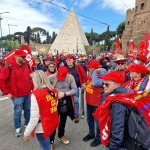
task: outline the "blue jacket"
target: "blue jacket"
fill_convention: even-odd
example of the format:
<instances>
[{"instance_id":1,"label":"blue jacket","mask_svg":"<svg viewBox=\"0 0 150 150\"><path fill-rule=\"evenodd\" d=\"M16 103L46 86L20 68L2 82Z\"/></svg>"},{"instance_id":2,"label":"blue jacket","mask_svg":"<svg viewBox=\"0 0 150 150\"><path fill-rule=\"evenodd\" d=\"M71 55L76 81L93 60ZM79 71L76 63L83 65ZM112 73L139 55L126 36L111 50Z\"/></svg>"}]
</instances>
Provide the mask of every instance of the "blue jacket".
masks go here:
<instances>
[{"instance_id":1,"label":"blue jacket","mask_svg":"<svg viewBox=\"0 0 150 150\"><path fill-rule=\"evenodd\" d=\"M119 148L123 148L123 144L122 146L124 136L125 126L127 119L129 115L129 110L122 104L118 102L117 102L113 104L111 108L111 126L110 141L108 145L108 146L110 149L111 150L118 150ZM117 95L118 94L128 93L127 92L127 90L124 85L123 85L119 87L114 90L111 94Z\"/></svg>"},{"instance_id":2,"label":"blue jacket","mask_svg":"<svg viewBox=\"0 0 150 150\"><path fill-rule=\"evenodd\" d=\"M106 94L104 93L103 84L102 85L103 79L98 78L98 76L106 76L104 75L108 72L103 68L100 69L102 69L101 73L97 74L99 73L95 70L93 73L92 78L92 84L94 87L98 87L101 86L102 87L101 94L101 105L103 103L106 98Z\"/></svg>"}]
</instances>

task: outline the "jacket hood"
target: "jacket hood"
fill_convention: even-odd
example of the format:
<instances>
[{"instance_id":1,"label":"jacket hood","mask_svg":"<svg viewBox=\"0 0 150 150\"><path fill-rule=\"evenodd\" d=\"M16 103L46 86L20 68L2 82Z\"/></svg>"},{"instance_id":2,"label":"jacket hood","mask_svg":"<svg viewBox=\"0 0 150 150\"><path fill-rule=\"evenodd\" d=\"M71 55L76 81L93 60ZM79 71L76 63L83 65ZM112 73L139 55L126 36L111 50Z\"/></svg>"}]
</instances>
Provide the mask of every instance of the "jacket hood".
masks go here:
<instances>
[{"instance_id":1,"label":"jacket hood","mask_svg":"<svg viewBox=\"0 0 150 150\"><path fill-rule=\"evenodd\" d=\"M124 85L120 85L122 86L116 88L110 95L112 94L116 95L119 94L127 93L127 89Z\"/></svg>"},{"instance_id":2,"label":"jacket hood","mask_svg":"<svg viewBox=\"0 0 150 150\"><path fill-rule=\"evenodd\" d=\"M21 66L16 63L15 57L11 59L10 62L10 63L14 65L18 68L22 67L25 63L24 62L22 66Z\"/></svg>"}]
</instances>

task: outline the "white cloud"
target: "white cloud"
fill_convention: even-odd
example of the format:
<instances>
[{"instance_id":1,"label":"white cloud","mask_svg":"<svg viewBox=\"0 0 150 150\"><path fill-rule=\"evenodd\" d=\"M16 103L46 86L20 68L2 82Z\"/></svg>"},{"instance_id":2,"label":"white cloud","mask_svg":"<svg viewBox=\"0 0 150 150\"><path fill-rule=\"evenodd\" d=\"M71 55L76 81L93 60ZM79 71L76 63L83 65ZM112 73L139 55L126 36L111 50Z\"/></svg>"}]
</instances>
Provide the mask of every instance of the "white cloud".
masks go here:
<instances>
[{"instance_id":1,"label":"white cloud","mask_svg":"<svg viewBox=\"0 0 150 150\"><path fill-rule=\"evenodd\" d=\"M26 31L27 26L30 26L31 28L38 27L44 28L45 30L49 31L50 34L54 31L58 33L59 29L57 28L52 27L52 26L55 22L55 19L53 14L46 11L43 6L42 11L38 6L39 10L31 5L31 7L29 4L22 0L1 0L0 5L0 13L8 11L9 12L11 12L7 14L3 14L0 16L4 19L1 21L3 36L10 34L9 33L8 24L15 25L19 26L18 27L12 26L10 26L10 33L12 34L15 32L21 31L22 32Z\"/></svg>"},{"instance_id":2,"label":"white cloud","mask_svg":"<svg viewBox=\"0 0 150 150\"><path fill-rule=\"evenodd\" d=\"M79 8L84 8L88 6L93 2L95 1L92 0L72 0L70 1L75 3L72 5L77 6L78 4Z\"/></svg>"},{"instance_id":3,"label":"white cloud","mask_svg":"<svg viewBox=\"0 0 150 150\"><path fill-rule=\"evenodd\" d=\"M126 10L131 8L135 7L135 0L123 0L123 2L120 0L98 0L98 1L100 4L99 8L105 9L104 8L115 10L114 11L117 13L122 14L126 14ZM123 3L124 1L125 5Z\"/></svg>"}]
</instances>

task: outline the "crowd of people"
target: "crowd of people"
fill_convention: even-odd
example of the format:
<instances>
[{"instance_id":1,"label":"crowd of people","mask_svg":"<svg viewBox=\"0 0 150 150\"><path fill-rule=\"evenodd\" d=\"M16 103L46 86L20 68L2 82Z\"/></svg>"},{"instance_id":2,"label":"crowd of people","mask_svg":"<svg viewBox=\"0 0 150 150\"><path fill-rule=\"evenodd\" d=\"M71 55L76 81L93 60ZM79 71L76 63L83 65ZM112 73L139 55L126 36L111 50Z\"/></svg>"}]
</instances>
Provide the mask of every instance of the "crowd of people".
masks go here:
<instances>
[{"instance_id":1,"label":"crowd of people","mask_svg":"<svg viewBox=\"0 0 150 150\"><path fill-rule=\"evenodd\" d=\"M131 55L125 56L117 54L100 55L100 54L93 56L92 54L88 55L61 55L55 56L51 55L41 56L43 55L33 56L33 57L37 65L32 68L26 63L26 53L22 50L15 50L15 57L8 63L1 63L0 76L0 88L3 94L8 96L12 101L14 105L14 119L15 137L21 137L21 115L23 110L25 122L24 123L25 130L24 135L24 140L29 142L30 136L36 136L40 145L43 150L53 150L53 148L56 132L58 129L58 140L65 144L69 144L69 140L65 136L67 116L76 123L79 123L80 119L84 119L86 114L87 118L87 122L89 129L82 142L86 142L93 139L90 145L92 147L96 147L102 144L104 145L104 150L148 150L150 147L150 122L149 115L150 103L147 97L149 96L150 90L149 61L145 55L140 55L135 57ZM86 102L86 111L85 113L84 104ZM79 118L79 111L81 113ZM81 109L79 110L79 104Z\"/></svg>"}]
</instances>

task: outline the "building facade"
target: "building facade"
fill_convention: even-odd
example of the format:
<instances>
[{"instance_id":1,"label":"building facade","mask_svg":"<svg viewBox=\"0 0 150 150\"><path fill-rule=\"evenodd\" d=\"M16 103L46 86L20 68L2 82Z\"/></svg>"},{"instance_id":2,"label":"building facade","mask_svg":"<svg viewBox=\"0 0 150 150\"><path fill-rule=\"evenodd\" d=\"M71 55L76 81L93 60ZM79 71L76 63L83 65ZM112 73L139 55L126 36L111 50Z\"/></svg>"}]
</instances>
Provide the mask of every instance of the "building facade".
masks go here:
<instances>
[{"instance_id":1,"label":"building facade","mask_svg":"<svg viewBox=\"0 0 150 150\"><path fill-rule=\"evenodd\" d=\"M127 10L126 14L125 29L123 33L122 40L121 38L122 44L122 49L124 52L129 51L129 47L127 47L127 43L131 41L129 40L132 38L134 42L136 47L139 48L139 43L141 40L145 40L145 32L149 34L150 34L150 0L136 0L135 4L135 8L134 8Z\"/></svg>"}]
</instances>

